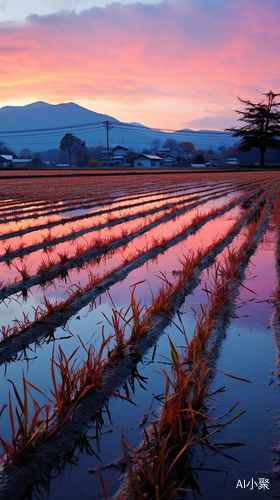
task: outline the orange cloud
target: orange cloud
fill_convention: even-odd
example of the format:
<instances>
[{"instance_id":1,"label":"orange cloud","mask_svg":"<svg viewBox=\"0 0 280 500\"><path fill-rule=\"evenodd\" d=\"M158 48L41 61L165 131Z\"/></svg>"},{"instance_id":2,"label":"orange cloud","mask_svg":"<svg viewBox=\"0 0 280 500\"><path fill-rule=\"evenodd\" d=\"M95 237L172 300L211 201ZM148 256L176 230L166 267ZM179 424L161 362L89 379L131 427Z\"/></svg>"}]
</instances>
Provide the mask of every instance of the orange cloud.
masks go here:
<instances>
[{"instance_id":1,"label":"orange cloud","mask_svg":"<svg viewBox=\"0 0 280 500\"><path fill-rule=\"evenodd\" d=\"M1 41L0 54L0 64L2 75L0 86L1 102L6 103L23 97L54 102L83 99L96 100L134 106L147 102L161 102L165 109L174 112L168 102L175 98L180 101L185 112L196 107L198 114L186 118L194 119L204 115L227 114L237 106L236 94L246 98L256 99L254 89L279 91L279 43L280 3L275 0L206 0L164 0L157 4L132 3L128 5L113 2L104 8L94 7L77 15L74 11L63 11L45 16L31 15L22 23L0 24ZM250 90L246 95L245 89Z\"/></svg>"}]
</instances>

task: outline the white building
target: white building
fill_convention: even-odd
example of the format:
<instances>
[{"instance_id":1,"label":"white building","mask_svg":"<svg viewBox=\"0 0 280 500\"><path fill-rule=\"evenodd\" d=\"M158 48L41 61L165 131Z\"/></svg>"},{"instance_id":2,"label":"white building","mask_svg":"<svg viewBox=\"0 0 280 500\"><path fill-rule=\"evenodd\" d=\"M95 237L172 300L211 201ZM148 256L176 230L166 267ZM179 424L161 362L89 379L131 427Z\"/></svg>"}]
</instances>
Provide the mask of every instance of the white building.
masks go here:
<instances>
[{"instance_id":1,"label":"white building","mask_svg":"<svg viewBox=\"0 0 280 500\"><path fill-rule=\"evenodd\" d=\"M238 163L238 159L236 158L227 158L226 163L228 165L237 165Z\"/></svg>"},{"instance_id":2,"label":"white building","mask_svg":"<svg viewBox=\"0 0 280 500\"><path fill-rule=\"evenodd\" d=\"M162 158L156 155L141 154L134 158L133 163L133 167L136 168L156 168L160 167L162 160Z\"/></svg>"},{"instance_id":3,"label":"white building","mask_svg":"<svg viewBox=\"0 0 280 500\"><path fill-rule=\"evenodd\" d=\"M14 160L13 155L0 155L0 165L3 167L11 166L18 167L23 167L28 165L32 163L32 159L15 159Z\"/></svg>"}]
</instances>

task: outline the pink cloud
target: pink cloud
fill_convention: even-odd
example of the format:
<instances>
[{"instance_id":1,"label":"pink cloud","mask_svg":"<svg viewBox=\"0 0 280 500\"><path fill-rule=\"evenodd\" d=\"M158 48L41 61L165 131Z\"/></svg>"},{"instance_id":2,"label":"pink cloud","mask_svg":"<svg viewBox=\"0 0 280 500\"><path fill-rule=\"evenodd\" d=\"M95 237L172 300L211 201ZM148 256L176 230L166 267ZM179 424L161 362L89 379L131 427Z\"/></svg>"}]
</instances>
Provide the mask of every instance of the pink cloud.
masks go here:
<instances>
[{"instance_id":1,"label":"pink cloud","mask_svg":"<svg viewBox=\"0 0 280 500\"><path fill-rule=\"evenodd\" d=\"M74 11L62 11L46 16L30 15L23 24L0 25L1 42L0 63L5 76L0 82L2 101L8 101L22 96L48 100L74 100L80 97L94 98L129 103L143 102L147 99L166 99L173 97L199 105L212 109L214 114L237 106L236 94L256 100L254 93L243 95L244 85L279 91L279 42L280 4L275 0L214 0L165 0L156 4L132 3L128 5L113 2L104 8L94 7L77 15Z\"/></svg>"}]
</instances>

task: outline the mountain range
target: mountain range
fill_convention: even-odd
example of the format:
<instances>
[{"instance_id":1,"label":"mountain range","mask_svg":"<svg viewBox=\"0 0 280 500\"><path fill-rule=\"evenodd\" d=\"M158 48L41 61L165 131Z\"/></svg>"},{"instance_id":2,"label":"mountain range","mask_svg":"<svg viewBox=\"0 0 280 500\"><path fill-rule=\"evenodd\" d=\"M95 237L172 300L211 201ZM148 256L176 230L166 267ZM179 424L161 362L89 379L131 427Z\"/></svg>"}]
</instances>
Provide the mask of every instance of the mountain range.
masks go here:
<instances>
[{"instance_id":1,"label":"mountain range","mask_svg":"<svg viewBox=\"0 0 280 500\"><path fill-rule=\"evenodd\" d=\"M140 152L145 148L150 148L153 140L159 139L161 147L167 139L174 139L178 142L188 141L194 143L196 149L207 149L211 146L215 151L220 145L230 147L236 141L229 133L209 130L193 131L189 129L185 129L174 132L167 132L151 129L137 122L127 123L122 122L111 116L94 112L74 103L66 103L53 105L40 101L24 106L8 106L0 108L0 141L4 142L7 146L17 154L23 149L27 148L34 152L45 151L54 148L59 148L60 141L67 131L86 141L87 147L102 145L106 147L107 141L106 122L108 122L109 146L123 145L130 149ZM162 124L164 129L167 124Z\"/></svg>"}]
</instances>

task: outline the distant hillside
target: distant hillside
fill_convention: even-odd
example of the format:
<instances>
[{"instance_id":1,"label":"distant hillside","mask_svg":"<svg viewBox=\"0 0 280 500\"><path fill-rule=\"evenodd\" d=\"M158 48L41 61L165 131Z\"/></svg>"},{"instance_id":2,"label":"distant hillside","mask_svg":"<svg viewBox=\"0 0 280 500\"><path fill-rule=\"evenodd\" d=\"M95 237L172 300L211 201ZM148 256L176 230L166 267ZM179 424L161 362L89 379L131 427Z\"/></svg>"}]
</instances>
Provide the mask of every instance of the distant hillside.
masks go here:
<instances>
[{"instance_id":1,"label":"distant hillside","mask_svg":"<svg viewBox=\"0 0 280 500\"><path fill-rule=\"evenodd\" d=\"M162 145L167 138L172 138L180 142L187 141L195 143L196 149L203 149L211 147L216 150L220 145L229 146L233 144L233 139L228 133L211 131L195 132L188 129L172 133L167 133L159 131L154 131L136 122L130 124L122 123L113 117L91 111L74 103L68 103L53 105L40 101L28 105L15 107L7 106L0 109L0 139L18 154L24 148L29 148L32 152L42 151L59 147L60 141L66 132L70 132L86 141L88 147L99 145L106 146L106 128L102 122L111 121L111 128L109 132L110 146L123 145L136 151L141 151L145 148L150 148L153 139L159 139ZM48 128L53 129L61 126L61 130L43 130ZM166 124L162 124L164 129Z\"/></svg>"}]
</instances>

